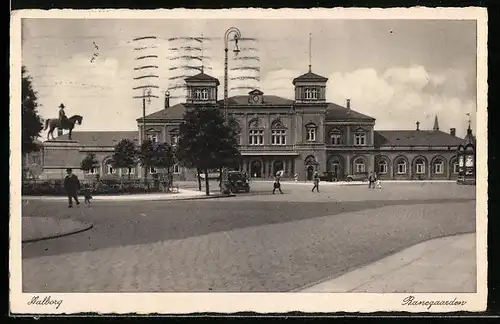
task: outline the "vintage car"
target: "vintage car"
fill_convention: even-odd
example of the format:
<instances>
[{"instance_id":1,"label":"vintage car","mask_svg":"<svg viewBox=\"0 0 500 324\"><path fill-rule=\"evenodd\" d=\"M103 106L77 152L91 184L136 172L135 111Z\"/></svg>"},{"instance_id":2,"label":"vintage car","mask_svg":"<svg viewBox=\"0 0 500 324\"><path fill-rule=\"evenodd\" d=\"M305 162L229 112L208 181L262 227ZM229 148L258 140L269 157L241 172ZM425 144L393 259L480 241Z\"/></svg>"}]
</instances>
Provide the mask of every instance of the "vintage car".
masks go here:
<instances>
[{"instance_id":1,"label":"vintage car","mask_svg":"<svg viewBox=\"0 0 500 324\"><path fill-rule=\"evenodd\" d=\"M231 189L231 192L236 193L239 191L249 192L250 191L250 187L248 177L246 173L247 172L235 171L229 171L228 174L228 182Z\"/></svg>"},{"instance_id":2,"label":"vintage car","mask_svg":"<svg viewBox=\"0 0 500 324\"><path fill-rule=\"evenodd\" d=\"M346 179L348 182L353 181L367 181L368 179L368 175L365 171L364 173L360 173L350 174L346 177Z\"/></svg>"}]
</instances>

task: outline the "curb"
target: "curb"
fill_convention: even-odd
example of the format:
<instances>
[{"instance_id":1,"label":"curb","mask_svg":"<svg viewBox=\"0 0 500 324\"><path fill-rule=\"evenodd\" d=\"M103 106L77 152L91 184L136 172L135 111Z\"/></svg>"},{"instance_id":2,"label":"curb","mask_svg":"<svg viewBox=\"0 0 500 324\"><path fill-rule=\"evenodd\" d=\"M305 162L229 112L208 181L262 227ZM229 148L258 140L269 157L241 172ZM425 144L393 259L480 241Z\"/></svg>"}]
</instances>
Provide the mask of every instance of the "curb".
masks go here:
<instances>
[{"instance_id":1,"label":"curb","mask_svg":"<svg viewBox=\"0 0 500 324\"><path fill-rule=\"evenodd\" d=\"M396 251L391 252L377 260L359 265L359 266L343 271L338 274L334 275L330 275L323 278L290 290L287 292L303 292L308 289L321 284L331 281L335 280L343 276L348 274L370 266L385 259L396 255L402 253L411 248L428 242L450 238L458 236L473 234L477 234L476 230L472 232L467 231L463 232L458 232L454 234L448 235L443 235L437 236L403 248Z\"/></svg>"},{"instance_id":2,"label":"curb","mask_svg":"<svg viewBox=\"0 0 500 324\"><path fill-rule=\"evenodd\" d=\"M29 243L58 238L80 233L88 230L92 228L93 228L93 224L89 223L82 228L80 229L67 232L59 234L43 236L44 237L37 237L24 240L22 240L22 243Z\"/></svg>"},{"instance_id":3,"label":"curb","mask_svg":"<svg viewBox=\"0 0 500 324\"><path fill-rule=\"evenodd\" d=\"M191 197L182 198L174 199L156 199L146 200L149 201L180 201L199 200L205 200L210 199L225 198L236 197L236 194L231 194L229 195L211 195L209 196L203 195ZM132 200L127 200L130 201Z\"/></svg>"}]
</instances>

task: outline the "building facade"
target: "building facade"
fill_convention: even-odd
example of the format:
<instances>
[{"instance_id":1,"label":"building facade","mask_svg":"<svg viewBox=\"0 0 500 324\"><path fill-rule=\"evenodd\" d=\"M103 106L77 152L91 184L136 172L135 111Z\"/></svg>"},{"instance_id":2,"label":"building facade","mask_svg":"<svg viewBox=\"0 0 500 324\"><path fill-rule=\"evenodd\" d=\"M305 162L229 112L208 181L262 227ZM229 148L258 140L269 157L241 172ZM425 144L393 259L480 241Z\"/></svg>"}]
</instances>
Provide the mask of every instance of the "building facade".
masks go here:
<instances>
[{"instance_id":1,"label":"building facade","mask_svg":"<svg viewBox=\"0 0 500 324\"><path fill-rule=\"evenodd\" d=\"M292 99L266 94L256 88L245 95L228 97L227 113L238 123L240 131L240 145L241 159L232 168L246 171L254 178L269 178L282 169L285 177L293 177L296 173L300 180L310 180L315 172L332 172L340 180L374 171L383 179L409 180L420 179L456 179L459 171L457 156L457 150L463 139L456 136L455 128L446 133L439 129L437 115L432 129L421 129L418 121L414 130L375 130L376 120L352 109L352 104L348 98L343 105L328 102L326 96L327 78L309 71L291 81L296 96ZM90 151L97 155L99 167L94 171L102 176L117 177L124 175L125 170L113 170L110 161L114 146L122 138L128 138L140 143L143 129L146 137L155 142L166 142L175 146L179 138L179 128L186 110L201 107L212 107L225 110L224 100L218 100L219 80L202 72L185 80L187 91L187 101L171 106L166 96L164 109L137 119L138 130L129 132L72 132L76 143L73 149L78 151L79 157L72 160L83 159ZM174 177L178 180L190 180L196 177L195 171L174 165ZM142 177L143 170L139 167L132 171L134 177ZM52 144L44 142L44 150ZM57 140L67 140L64 135ZM62 157L61 164L68 165Z\"/></svg>"}]
</instances>

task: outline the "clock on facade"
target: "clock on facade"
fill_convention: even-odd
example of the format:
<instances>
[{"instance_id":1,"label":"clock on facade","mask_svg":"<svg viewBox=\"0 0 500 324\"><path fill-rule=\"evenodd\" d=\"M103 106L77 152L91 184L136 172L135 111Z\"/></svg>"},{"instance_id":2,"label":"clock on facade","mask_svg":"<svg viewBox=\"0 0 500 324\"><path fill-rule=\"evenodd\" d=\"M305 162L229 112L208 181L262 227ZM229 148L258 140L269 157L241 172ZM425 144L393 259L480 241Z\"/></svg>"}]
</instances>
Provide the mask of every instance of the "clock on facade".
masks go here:
<instances>
[{"instance_id":1,"label":"clock on facade","mask_svg":"<svg viewBox=\"0 0 500 324\"><path fill-rule=\"evenodd\" d=\"M259 100L259 96L255 95L254 95L252 99L253 101L253 102L257 103Z\"/></svg>"}]
</instances>

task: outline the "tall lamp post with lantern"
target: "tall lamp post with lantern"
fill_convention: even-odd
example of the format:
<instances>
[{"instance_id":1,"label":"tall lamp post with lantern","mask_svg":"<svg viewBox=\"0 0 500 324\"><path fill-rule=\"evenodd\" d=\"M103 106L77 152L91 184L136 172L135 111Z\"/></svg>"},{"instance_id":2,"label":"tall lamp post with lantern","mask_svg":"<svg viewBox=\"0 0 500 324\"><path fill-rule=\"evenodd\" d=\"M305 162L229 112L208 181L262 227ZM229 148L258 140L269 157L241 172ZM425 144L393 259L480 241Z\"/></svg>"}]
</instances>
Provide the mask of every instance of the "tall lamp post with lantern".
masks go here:
<instances>
[{"instance_id":1,"label":"tall lamp post with lantern","mask_svg":"<svg viewBox=\"0 0 500 324\"><path fill-rule=\"evenodd\" d=\"M238 45L238 41L241 37L241 33L239 29L235 27L231 27L225 32L224 39L224 46L225 44L224 51L224 115L226 123L228 122L228 55L229 49L228 50L229 41L232 34L235 45L233 52L236 55L238 55L240 51ZM224 188L227 192L228 185L227 187L228 177L228 170L225 165L222 169L222 175L221 184L224 186L220 189Z\"/></svg>"}]
</instances>

